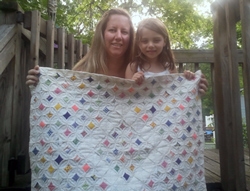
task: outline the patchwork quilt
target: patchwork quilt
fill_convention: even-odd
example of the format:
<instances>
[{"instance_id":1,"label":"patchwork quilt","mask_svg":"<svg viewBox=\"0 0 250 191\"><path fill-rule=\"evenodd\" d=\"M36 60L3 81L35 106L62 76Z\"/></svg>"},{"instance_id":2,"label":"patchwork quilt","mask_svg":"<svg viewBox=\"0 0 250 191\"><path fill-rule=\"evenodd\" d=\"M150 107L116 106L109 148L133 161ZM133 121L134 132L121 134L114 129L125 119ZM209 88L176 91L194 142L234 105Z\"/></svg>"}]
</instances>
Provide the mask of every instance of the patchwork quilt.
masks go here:
<instances>
[{"instance_id":1,"label":"patchwork quilt","mask_svg":"<svg viewBox=\"0 0 250 191\"><path fill-rule=\"evenodd\" d=\"M40 79L37 87L31 87L32 94L30 112L30 141L29 145L32 180L31 184L32 190L41 190L56 191L69 190L76 191L80 190L109 191L166 191L170 190L177 191L206 191L204 171L204 137L202 125L201 101L198 92L198 84L200 80L201 72L196 72L195 80L186 80L183 74L174 74L147 78L142 84L138 84L131 80L84 72L40 67Z\"/></svg>"}]
</instances>

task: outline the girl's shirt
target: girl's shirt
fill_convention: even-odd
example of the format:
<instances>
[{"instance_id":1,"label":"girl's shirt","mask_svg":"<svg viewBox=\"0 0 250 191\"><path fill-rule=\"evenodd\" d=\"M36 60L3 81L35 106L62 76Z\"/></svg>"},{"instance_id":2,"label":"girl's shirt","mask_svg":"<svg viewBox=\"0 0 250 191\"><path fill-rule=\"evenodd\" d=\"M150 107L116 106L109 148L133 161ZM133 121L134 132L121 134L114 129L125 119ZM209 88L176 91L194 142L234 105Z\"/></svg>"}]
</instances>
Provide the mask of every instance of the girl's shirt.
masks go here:
<instances>
[{"instance_id":1,"label":"girl's shirt","mask_svg":"<svg viewBox=\"0 0 250 191\"><path fill-rule=\"evenodd\" d=\"M165 75L170 74L169 70L167 68L166 70L158 73L155 73L147 71L143 71L144 73L144 76L145 78L155 76ZM137 69L138 72L142 71L139 67Z\"/></svg>"}]
</instances>

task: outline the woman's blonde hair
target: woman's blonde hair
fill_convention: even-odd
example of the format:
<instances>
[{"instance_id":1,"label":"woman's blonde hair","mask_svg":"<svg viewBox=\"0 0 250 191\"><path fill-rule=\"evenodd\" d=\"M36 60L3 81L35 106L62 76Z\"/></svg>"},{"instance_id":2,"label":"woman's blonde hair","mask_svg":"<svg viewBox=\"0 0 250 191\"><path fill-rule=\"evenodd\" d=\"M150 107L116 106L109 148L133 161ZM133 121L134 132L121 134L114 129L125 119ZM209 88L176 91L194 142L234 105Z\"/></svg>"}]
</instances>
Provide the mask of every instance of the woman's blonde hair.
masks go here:
<instances>
[{"instance_id":1,"label":"woman's blonde hair","mask_svg":"<svg viewBox=\"0 0 250 191\"><path fill-rule=\"evenodd\" d=\"M139 65L140 69L143 69L143 63L147 61L146 57L141 51L139 47L139 44L141 40L142 34L142 30L146 28L147 29L151 30L159 34L163 37L166 44L158 57L158 61L162 64L165 69L168 69L173 70L175 67L175 61L173 53L170 46L170 41L168 32L166 27L164 23L158 19L156 18L148 18L141 21L138 26L135 39L135 55L132 62L136 64L136 69Z\"/></svg>"},{"instance_id":2,"label":"woman's blonde hair","mask_svg":"<svg viewBox=\"0 0 250 191\"><path fill-rule=\"evenodd\" d=\"M129 13L125 10L121 8L113 8L108 11L104 13L101 20L98 23L96 27L90 50L89 51L73 68L73 70L90 72L93 73L98 73L107 74L107 59L105 47L104 34L107 24L111 15L122 15L127 17L129 21L130 25L130 38L128 48L124 56L124 63L128 64L132 59L133 55L134 39L134 29Z\"/></svg>"}]
</instances>

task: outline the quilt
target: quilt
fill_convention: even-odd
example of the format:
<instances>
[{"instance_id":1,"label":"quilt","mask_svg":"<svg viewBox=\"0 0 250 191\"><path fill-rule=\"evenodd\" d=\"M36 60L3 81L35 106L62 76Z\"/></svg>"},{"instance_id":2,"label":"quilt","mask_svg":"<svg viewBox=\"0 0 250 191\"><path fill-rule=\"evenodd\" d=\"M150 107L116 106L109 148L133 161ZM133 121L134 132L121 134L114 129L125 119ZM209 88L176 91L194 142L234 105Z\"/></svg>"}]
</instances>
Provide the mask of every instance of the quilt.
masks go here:
<instances>
[{"instance_id":1,"label":"quilt","mask_svg":"<svg viewBox=\"0 0 250 191\"><path fill-rule=\"evenodd\" d=\"M40 67L39 84L35 87L31 87L30 126L30 139L29 148L32 177L31 186L32 190L44 190L53 191L71 190L76 191L80 190L109 191L165 191L169 190L178 191L206 191L204 164L204 134L202 126L202 117L201 100L198 94L198 84L200 80L201 72L197 71L193 80L188 80L181 74L173 74L147 78L142 84L138 84L131 80L91 73L68 70Z\"/></svg>"}]
</instances>

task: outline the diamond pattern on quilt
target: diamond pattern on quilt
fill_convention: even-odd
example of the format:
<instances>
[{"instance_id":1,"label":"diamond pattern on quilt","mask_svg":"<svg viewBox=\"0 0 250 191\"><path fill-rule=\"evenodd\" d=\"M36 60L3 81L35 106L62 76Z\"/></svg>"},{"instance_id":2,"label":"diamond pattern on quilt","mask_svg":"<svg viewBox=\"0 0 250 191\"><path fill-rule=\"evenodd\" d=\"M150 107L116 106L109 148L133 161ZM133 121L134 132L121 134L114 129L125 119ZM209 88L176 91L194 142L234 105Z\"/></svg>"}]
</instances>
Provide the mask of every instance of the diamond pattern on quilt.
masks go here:
<instances>
[{"instance_id":1,"label":"diamond pattern on quilt","mask_svg":"<svg viewBox=\"0 0 250 191\"><path fill-rule=\"evenodd\" d=\"M51 190L55 191L68 190L123 191L169 190L188 191L193 190L202 191L206 190L204 171L204 140L202 126L201 101L199 97L197 87L200 79L201 71L196 72L196 79L189 81L181 74L173 74L164 76L150 77L141 84L137 84L130 80L90 73L40 67L40 77L38 85L31 88L30 133L30 141L29 145L32 176L31 190Z\"/></svg>"}]
</instances>

